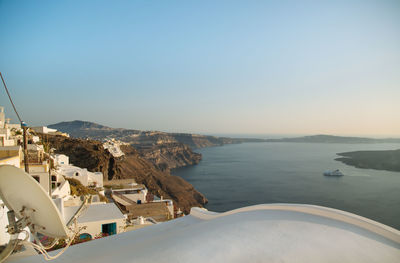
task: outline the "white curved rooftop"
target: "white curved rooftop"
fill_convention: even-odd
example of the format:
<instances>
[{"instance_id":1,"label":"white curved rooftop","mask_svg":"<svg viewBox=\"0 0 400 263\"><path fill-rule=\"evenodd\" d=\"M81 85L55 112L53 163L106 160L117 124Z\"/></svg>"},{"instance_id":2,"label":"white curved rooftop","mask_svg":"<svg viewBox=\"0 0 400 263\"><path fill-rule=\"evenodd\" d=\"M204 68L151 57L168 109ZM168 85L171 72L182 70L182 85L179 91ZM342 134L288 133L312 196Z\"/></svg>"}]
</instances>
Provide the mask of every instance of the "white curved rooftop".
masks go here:
<instances>
[{"instance_id":1,"label":"white curved rooftop","mask_svg":"<svg viewBox=\"0 0 400 263\"><path fill-rule=\"evenodd\" d=\"M394 229L371 220L352 214L341 211L318 206L290 204L272 204L247 207L223 213L214 213L198 208L192 209L191 215L164 223L70 247L64 254L52 262L94 262L98 263L107 262L211 262L346 262L400 262L400 232ZM45 262L41 255L17 260L12 262Z\"/></svg>"}]
</instances>

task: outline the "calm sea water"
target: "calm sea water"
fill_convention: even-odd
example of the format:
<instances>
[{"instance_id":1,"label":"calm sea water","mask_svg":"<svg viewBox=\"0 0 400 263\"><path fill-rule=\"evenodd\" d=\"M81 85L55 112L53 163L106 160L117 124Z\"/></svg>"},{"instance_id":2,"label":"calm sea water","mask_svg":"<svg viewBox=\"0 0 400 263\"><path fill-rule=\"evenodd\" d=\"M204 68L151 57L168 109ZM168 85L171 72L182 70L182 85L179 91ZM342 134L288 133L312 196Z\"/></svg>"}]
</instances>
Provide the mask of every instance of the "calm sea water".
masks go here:
<instances>
[{"instance_id":1,"label":"calm sea water","mask_svg":"<svg viewBox=\"0 0 400 263\"><path fill-rule=\"evenodd\" d=\"M203 160L197 165L174 170L172 174L180 176L193 184L195 188L204 194L209 200L206 208L212 211L220 212L250 205L266 203L300 203L320 205L354 213L400 229L400 173L356 168L344 164L334 160L339 152L362 150L377 150L400 149L400 144L323 144L301 143L246 143L201 149L195 150L203 154ZM342 177L326 177L321 174L328 169L339 169L346 175Z\"/></svg>"}]
</instances>

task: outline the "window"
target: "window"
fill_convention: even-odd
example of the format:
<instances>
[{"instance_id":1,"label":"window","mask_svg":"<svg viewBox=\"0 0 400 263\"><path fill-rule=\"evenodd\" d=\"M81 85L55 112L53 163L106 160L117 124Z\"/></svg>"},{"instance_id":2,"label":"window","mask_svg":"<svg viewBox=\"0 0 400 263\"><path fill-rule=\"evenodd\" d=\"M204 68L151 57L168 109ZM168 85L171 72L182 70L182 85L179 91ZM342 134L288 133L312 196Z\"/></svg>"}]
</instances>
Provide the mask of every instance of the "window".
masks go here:
<instances>
[{"instance_id":1,"label":"window","mask_svg":"<svg viewBox=\"0 0 400 263\"><path fill-rule=\"evenodd\" d=\"M110 223L108 224L102 224L102 233L108 235L112 235L116 234L116 223Z\"/></svg>"}]
</instances>

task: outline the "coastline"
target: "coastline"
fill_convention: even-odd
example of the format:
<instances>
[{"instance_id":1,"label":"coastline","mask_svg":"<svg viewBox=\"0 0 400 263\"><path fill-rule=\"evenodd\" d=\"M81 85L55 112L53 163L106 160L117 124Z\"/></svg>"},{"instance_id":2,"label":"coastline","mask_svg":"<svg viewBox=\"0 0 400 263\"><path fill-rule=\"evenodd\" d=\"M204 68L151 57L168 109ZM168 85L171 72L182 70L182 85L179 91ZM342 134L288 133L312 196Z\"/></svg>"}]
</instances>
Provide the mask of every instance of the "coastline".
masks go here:
<instances>
[{"instance_id":1,"label":"coastline","mask_svg":"<svg viewBox=\"0 0 400 263\"><path fill-rule=\"evenodd\" d=\"M335 160L354 167L362 169L369 169L389 171L396 172L400 172L400 149L396 150L392 150L370 151L355 151L349 152L337 153L340 157L335 159Z\"/></svg>"}]
</instances>

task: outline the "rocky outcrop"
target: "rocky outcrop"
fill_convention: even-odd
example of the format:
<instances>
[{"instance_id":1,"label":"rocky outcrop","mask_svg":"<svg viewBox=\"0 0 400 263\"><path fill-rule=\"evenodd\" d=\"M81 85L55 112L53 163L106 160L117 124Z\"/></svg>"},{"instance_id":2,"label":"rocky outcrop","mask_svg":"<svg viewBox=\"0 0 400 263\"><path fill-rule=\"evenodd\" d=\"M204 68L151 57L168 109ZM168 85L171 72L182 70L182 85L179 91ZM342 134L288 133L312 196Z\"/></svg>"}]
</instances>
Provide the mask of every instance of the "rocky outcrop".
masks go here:
<instances>
[{"instance_id":1,"label":"rocky outcrop","mask_svg":"<svg viewBox=\"0 0 400 263\"><path fill-rule=\"evenodd\" d=\"M185 166L198 164L202 158L201 154L193 152L190 147L184 144L172 142L173 143L166 143L155 145L151 145L141 146L137 145L136 149L137 149L143 158L150 161L157 166L160 170L164 171L168 171L172 169Z\"/></svg>"},{"instance_id":2,"label":"rocky outcrop","mask_svg":"<svg viewBox=\"0 0 400 263\"><path fill-rule=\"evenodd\" d=\"M79 167L86 168L90 171L95 172L102 172L105 180L133 178L137 183L146 185L150 192L156 195L174 200L177 206L182 209L185 213L189 213L191 207L198 206L202 207L208 200L190 184L180 177L170 175L167 171L162 171L152 163L144 158L132 146L121 146L121 150L126 154L119 158L113 157L108 151L104 149L101 142L93 140L68 138L59 136L42 135L42 141L49 144L50 148L55 148L56 152L68 155L70 158L70 162Z\"/></svg>"}]
</instances>

